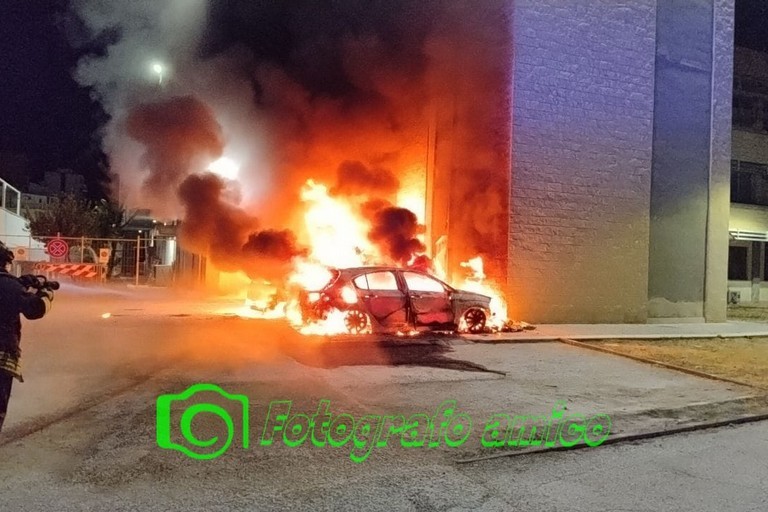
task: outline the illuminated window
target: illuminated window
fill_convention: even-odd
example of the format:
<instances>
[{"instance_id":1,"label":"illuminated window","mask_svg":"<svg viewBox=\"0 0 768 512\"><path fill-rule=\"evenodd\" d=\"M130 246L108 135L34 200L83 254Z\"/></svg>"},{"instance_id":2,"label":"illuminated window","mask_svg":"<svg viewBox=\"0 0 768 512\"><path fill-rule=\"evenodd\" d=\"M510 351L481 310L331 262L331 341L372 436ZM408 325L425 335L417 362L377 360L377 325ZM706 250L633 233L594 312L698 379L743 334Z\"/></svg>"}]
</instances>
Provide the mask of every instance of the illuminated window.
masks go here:
<instances>
[{"instance_id":1,"label":"illuminated window","mask_svg":"<svg viewBox=\"0 0 768 512\"><path fill-rule=\"evenodd\" d=\"M405 272L403 273L407 286L410 291L425 292L431 292L444 293L445 289L440 282L430 277L421 274L410 272Z\"/></svg>"},{"instance_id":2,"label":"illuminated window","mask_svg":"<svg viewBox=\"0 0 768 512\"><path fill-rule=\"evenodd\" d=\"M397 282L395 276L392 272L385 271L383 272L373 272L360 277L366 277L369 290L390 291L398 290ZM357 286L357 281L354 282Z\"/></svg>"}]
</instances>

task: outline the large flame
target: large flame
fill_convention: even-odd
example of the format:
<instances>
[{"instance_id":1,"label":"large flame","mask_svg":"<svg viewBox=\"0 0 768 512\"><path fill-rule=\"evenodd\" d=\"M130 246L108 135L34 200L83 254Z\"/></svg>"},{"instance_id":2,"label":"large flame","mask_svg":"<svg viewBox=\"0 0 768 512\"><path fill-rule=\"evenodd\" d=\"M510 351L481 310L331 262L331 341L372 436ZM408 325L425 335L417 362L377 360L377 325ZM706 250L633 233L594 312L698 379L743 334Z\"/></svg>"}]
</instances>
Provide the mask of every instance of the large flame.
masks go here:
<instances>
[{"instance_id":1,"label":"large flame","mask_svg":"<svg viewBox=\"0 0 768 512\"><path fill-rule=\"evenodd\" d=\"M507 305L502 293L495 284L486 280L486 276L484 272L484 265L482 257L478 256L460 264L464 268L469 270L470 275L462 281L458 287L464 290L470 291L491 297L490 308L492 316L488 319L487 326L493 330L499 330L503 328L507 321Z\"/></svg>"},{"instance_id":2,"label":"large flame","mask_svg":"<svg viewBox=\"0 0 768 512\"><path fill-rule=\"evenodd\" d=\"M300 192L303 226L296 230L302 234L302 243L309 247L308 256L294 258L291 271L281 286L265 281L251 282L245 305L234 313L244 317L268 319L286 319L303 334L332 335L349 333L349 327L345 321L345 312L333 309L321 320L310 323L304 323L295 291L308 291L311 300L316 293L311 293L324 287L332 278L331 268L341 268L392 263L385 260L379 249L369 240L370 221L362 214L360 201L348 197L332 194L328 186L310 179L303 186ZM461 263L462 277L450 284L459 289L474 292L491 297L490 309L491 314L486 323L486 329L501 330L507 321L507 306L500 288L485 276L482 256L478 256ZM401 186L397 193L397 206L412 211L423 225L426 208L423 187L411 180L410 186ZM434 274L441 279L446 280L443 254L444 244L436 243L436 254L414 255L411 263L421 256L430 257ZM370 333L370 325L360 331ZM412 331L401 335L412 335L416 331Z\"/></svg>"},{"instance_id":3,"label":"large flame","mask_svg":"<svg viewBox=\"0 0 768 512\"><path fill-rule=\"evenodd\" d=\"M326 186L308 179L301 193L301 198L306 209L304 214L305 230L310 248L310 257L315 263L335 267L351 267L364 265L374 257L373 249L367 238L368 224L356 215L352 205L337 197L331 197Z\"/></svg>"}]
</instances>

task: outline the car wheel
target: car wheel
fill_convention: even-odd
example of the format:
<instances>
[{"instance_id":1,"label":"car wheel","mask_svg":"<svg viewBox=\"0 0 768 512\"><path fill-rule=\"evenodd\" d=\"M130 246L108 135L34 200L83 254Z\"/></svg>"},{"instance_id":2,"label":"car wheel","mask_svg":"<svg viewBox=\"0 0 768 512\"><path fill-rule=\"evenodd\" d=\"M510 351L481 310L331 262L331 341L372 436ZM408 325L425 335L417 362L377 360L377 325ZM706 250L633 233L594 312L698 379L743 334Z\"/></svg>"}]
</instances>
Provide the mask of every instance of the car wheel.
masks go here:
<instances>
[{"instance_id":1,"label":"car wheel","mask_svg":"<svg viewBox=\"0 0 768 512\"><path fill-rule=\"evenodd\" d=\"M476 308L471 308L464 313L463 318L463 322L466 327L466 331L473 334L483 333L486 323L486 314L483 310Z\"/></svg>"},{"instance_id":2,"label":"car wheel","mask_svg":"<svg viewBox=\"0 0 768 512\"><path fill-rule=\"evenodd\" d=\"M361 334L368 326L369 322L367 314L357 309L350 309L345 315L344 320L347 331L351 334Z\"/></svg>"}]
</instances>

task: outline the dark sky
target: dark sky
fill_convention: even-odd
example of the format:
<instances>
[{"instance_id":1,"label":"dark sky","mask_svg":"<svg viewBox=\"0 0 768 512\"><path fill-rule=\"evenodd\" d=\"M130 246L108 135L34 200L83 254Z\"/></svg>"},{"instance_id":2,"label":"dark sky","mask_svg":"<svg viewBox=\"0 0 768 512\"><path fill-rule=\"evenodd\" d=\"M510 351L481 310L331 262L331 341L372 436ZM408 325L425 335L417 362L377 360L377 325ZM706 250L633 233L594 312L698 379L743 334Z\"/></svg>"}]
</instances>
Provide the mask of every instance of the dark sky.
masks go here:
<instances>
[{"instance_id":1,"label":"dark sky","mask_svg":"<svg viewBox=\"0 0 768 512\"><path fill-rule=\"evenodd\" d=\"M0 153L23 153L30 163L29 171L33 179L39 178L43 171L60 167L81 169L95 186L98 170L98 142L94 133L101 122L101 109L90 100L88 91L78 86L72 78L72 71L79 56L72 50L56 20L67 7L67 0L3 0L0 5Z\"/></svg>"},{"instance_id":2,"label":"dark sky","mask_svg":"<svg viewBox=\"0 0 768 512\"><path fill-rule=\"evenodd\" d=\"M103 162L98 146L96 131L105 118L99 106L90 100L89 92L78 86L71 76L80 54L69 45L59 21L68 6L68 0L1 0L0 5L0 165L8 159L2 155L21 154L27 157L31 179L38 179L44 170L71 168L87 176L92 193L97 193ZM736 0L736 44L768 52L768 0ZM213 30L209 35L209 51L222 42ZM271 27L277 33L265 41L282 41L285 32L278 27ZM279 55L280 48L265 48L264 51ZM272 9L279 9L279 3L267 3ZM244 0L251 10L255 0ZM229 28L236 29L237 23L225 23ZM227 19L219 10L219 20ZM227 0L233 7L237 2ZM360 0L362 6L368 0Z\"/></svg>"}]
</instances>

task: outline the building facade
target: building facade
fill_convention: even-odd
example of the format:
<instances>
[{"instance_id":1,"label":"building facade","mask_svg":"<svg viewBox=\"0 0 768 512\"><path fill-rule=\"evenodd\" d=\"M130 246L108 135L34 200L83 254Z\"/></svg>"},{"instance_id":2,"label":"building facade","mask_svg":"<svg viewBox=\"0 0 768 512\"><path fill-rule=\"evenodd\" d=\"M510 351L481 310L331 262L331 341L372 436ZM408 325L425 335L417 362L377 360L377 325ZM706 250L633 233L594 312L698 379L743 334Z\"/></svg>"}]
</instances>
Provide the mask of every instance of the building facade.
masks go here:
<instances>
[{"instance_id":1,"label":"building facade","mask_svg":"<svg viewBox=\"0 0 768 512\"><path fill-rule=\"evenodd\" d=\"M0 240L16 254L17 259L25 259L40 258L44 254L42 244L33 240L27 227L28 220L23 215L21 199L22 195L20 191L0 178Z\"/></svg>"},{"instance_id":2,"label":"building facade","mask_svg":"<svg viewBox=\"0 0 768 512\"><path fill-rule=\"evenodd\" d=\"M733 135L731 169L731 213L729 223L729 233L728 298L730 303L748 303L768 301L768 261L766 247L768 240L768 54L744 48L736 48L734 66L733 115Z\"/></svg>"},{"instance_id":3,"label":"building facade","mask_svg":"<svg viewBox=\"0 0 768 512\"><path fill-rule=\"evenodd\" d=\"M733 50L733 0L659 0L567 2L556 0L519 0L513 3L512 135L507 288L511 317L534 322L637 322L724 321L726 317Z\"/></svg>"},{"instance_id":4,"label":"building facade","mask_svg":"<svg viewBox=\"0 0 768 512\"><path fill-rule=\"evenodd\" d=\"M54 197L40 194L22 193L21 196L21 206L20 210L22 215L30 219L34 218L39 213L43 211L51 204L59 200L58 197Z\"/></svg>"}]
</instances>

